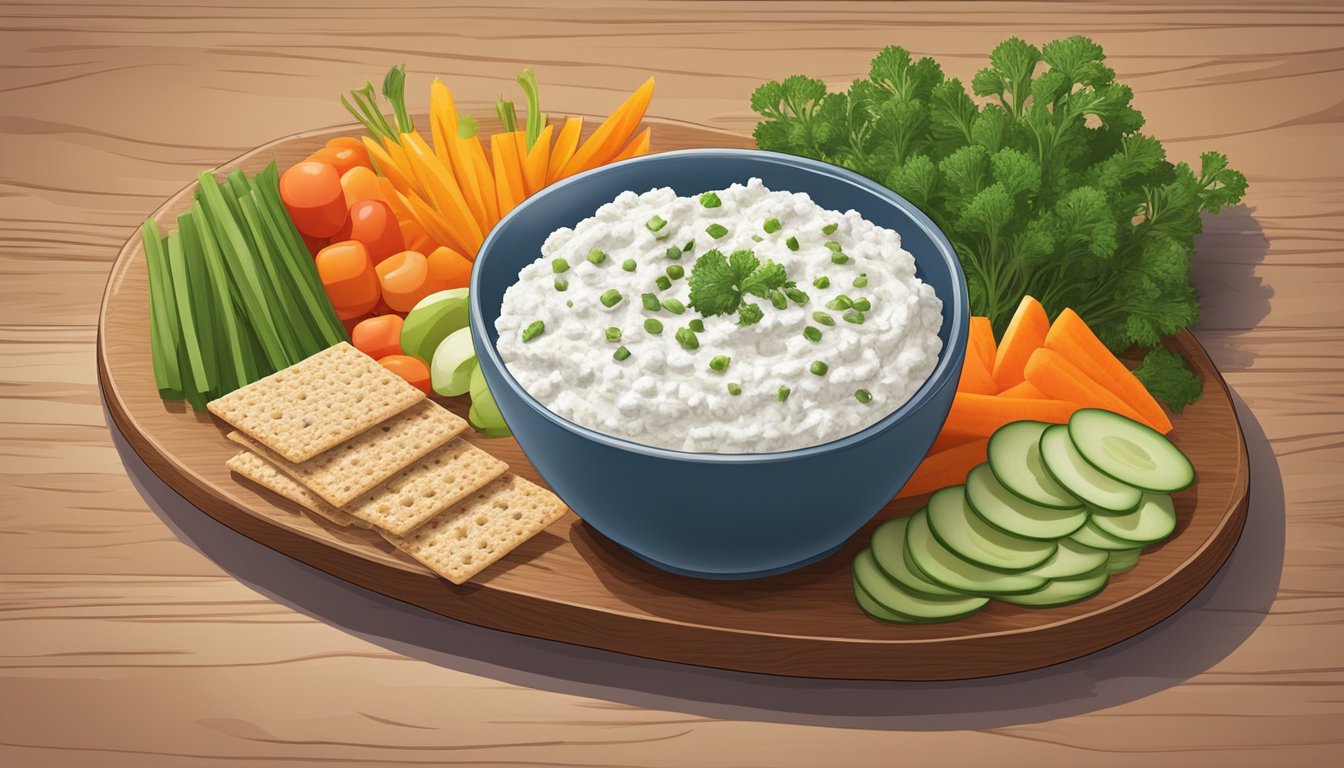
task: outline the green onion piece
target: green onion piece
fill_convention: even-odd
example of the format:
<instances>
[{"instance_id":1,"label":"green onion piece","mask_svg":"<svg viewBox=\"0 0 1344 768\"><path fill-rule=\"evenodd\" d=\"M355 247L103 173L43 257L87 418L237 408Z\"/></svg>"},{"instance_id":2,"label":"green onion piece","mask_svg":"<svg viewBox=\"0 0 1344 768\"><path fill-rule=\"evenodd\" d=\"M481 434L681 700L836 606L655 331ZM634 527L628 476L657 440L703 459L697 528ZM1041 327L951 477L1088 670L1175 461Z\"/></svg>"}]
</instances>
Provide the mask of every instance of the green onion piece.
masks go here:
<instances>
[{"instance_id":1,"label":"green onion piece","mask_svg":"<svg viewBox=\"0 0 1344 768\"><path fill-rule=\"evenodd\" d=\"M823 325L835 325L835 318L823 312L812 312L812 319Z\"/></svg>"},{"instance_id":2,"label":"green onion piece","mask_svg":"<svg viewBox=\"0 0 1344 768\"><path fill-rule=\"evenodd\" d=\"M705 332L705 327L703 321L699 318L694 318L689 322L689 326L692 331L699 333Z\"/></svg>"},{"instance_id":3,"label":"green onion piece","mask_svg":"<svg viewBox=\"0 0 1344 768\"><path fill-rule=\"evenodd\" d=\"M709 364L709 368L713 371L721 373L727 370L730 363L730 357L721 355L713 358Z\"/></svg>"},{"instance_id":4,"label":"green onion piece","mask_svg":"<svg viewBox=\"0 0 1344 768\"><path fill-rule=\"evenodd\" d=\"M742 390L741 386L736 383L730 383L727 385L727 389L731 396L738 396L741 394Z\"/></svg>"},{"instance_id":5,"label":"green onion piece","mask_svg":"<svg viewBox=\"0 0 1344 768\"><path fill-rule=\"evenodd\" d=\"M655 281L656 286L661 290L665 291L671 288L671 280L665 275L659 275Z\"/></svg>"},{"instance_id":6,"label":"green onion piece","mask_svg":"<svg viewBox=\"0 0 1344 768\"><path fill-rule=\"evenodd\" d=\"M685 349L690 350L696 350L699 346L698 339L695 333L688 328L681 328L675 334L675 338L680 345Z\"/></svg>"},{"instance_id":7,"label":"green onion piece","mask_svg":"<svg viewBox=\"0 0 1344 768\"><path fill-rule=\"evenodd\" d=\"M742 306L739 311L739 326L746 326L752 325L758 322L763 318L764 314L758 305L754 303L750 303Z\"/></svg>"},{"instance_id":8,"label":"green onion piece","mask_svg":"<svg viewBox=\"0 0 1344 768\"><path fill-rule=\"evenodd\" d=\"M811 373L817 376L824 376L828 371L828 365L824 362L819 360L817 361L813 361L809 367Z\"/></svg>"},{"instance_id":9,"label":"green onion piece","mask_svg":"<svg viewBox=\"0 0 1344 768\"><path fill-rule=\"evenodd\" d=\"M613 326L605 329L604 334L607 341L612 341L612 342L620 340L622 336L622 332L620 328Z\"/></svg>"},{"instance_id":10,"label":"green onion piece","mask_svg":"<svg viewBox=\"0 0 1344 768\"><path fill-rule=\"evenodd\" d=\"M626 347L622 345L613 353L613 358L617 361L623 361L631 356L631 352Z\"/></svg>"},{"instance_id":11,"label":"green onion piece","mask_svg":"<svg viewBox=\"0 0 1344 768\"><path fill-rule=\"evenodd\" d=\"M554 282L554 286L555 290L559 292L563 292L567 290L568 286L568 281L563 279L557 278Z\"/></svg>"},{"instance_id":12,"label":"green onion piece","mask_svg":"<svg viewBox=\"0 0 1344 768\"><path fill-rule=\"evenodd\" d=\"M796 288L791 287L783 289L785 294L792 302L799 304L806 304L809 300L808 294Z\"/></svg>"},{"instance_id":13,"label":"green onion piece","mask_svg":"<svg viewBox=\"0 0 1344 768\"><path fill-rule=\"evenodd\" d=\"M825 243L825 247L833 252L838 252L842 251L842 247L838 242L834 241L828 241Z\"/></svg>"},{"instance_id":14,"label":"green onion piece","mask_svg":"<svg viewBox=\"0 0 1344 768\"><path fill-rule=\"evenodd\" d=\"M769 299L772 305L777 309L786 309L788 302L787 298L781 290L777 289L772 289L769 293Z\"/></svg>"},{"instance_id":15,"label":"green onion piece","mask_svg":"<svg viewBox=\"0 0 1344 768\"><path fill-rule=\"evenodd\" d=\"M714 223L706 228L706 232L715 239L719 239L728 234L727 228L717 223Z\"/></svg>"},{"instance_id":16,"label":"green onion piece","mask_svg":"<svg viewBox=\"0 0 1344 768\"><path fill-rule=\"evenodd\" d=\"M650 311L657 311L661 309L661 305L657 297L652 293L641 293L641 299L644 309Z\"/></svg>"},{"instance_id":17,"label":"green onion piece","mask_svg":"<svg viewBox=\"0 0 1344 768\"><path fill-rule=\"evenodd\" d=\"M865 389L860 389L855 392L855 397L857 401L863 404L867 404L871 402L872 396L870 392Z\"/></svg>"},{"instance_id":18,"label":"green onion piece","mask_svg":"<svg viewBox=\"0 0 1344 768\"><path fill-rule=\"evenodd\" d=\"M813 286L819 289L826 289L831 285L828 277L823 275L814 279Z\"/></svg>"},{"instance_id":19,"label":"green onion piece","mask_svg":"<svg viewBox=\"0 0 1344 768\"><path fill-rule=\"evenodd\" d=\"M675 246L670 246L666 249L665 254L666 258L674 260L680 259L683 251Z\"/></svg>"},{"instance_id":20,"label":"green onion piece","mask_svg":"<svg viewBox=\"0 0 1344 768\"><path fill-rule=\"evenodd\" d=\"M673 280L677 280L684 277L685 271L681 265L675 264L667 266L666 272L669 278Z\"/></svg>"},{"instance_id":21,"label":"green onion piece","mask_svg":"<svg viewBox=\"0 0 1344 768\"><path fill-rule=\"evenodd\" d=\"M535 73L531 68L524 68L516 79L524 91L527 103L525 134L526 144L526 150L530 151L540 135L546 120L540 109L538 86Z\"/></svg>"},{"instance_id":22,"label":"green onion piece","mask_svg":"<svg viewBox=\"0 0 1344 768\"><path fill-rule=\"evenodd\" d=\"M635 261L632 259L626 259L622 264L622 269L627 272L634 272L637 266Z\"/></svg>"},{"instance_id":23,"label":"green onion piece","mask_svg":"<svg viewBox=\"0 0 1344 768\"><path fill-rule=\"evenodd\" d=\"M853 305L852 299L846 295L840 294L826 304L826 308L833 310L845 310L850 309Z\"/></svg>"},{"instance_id":24,"label":"green onion piece","mask_svg":"<svg viewBox=\"0 0 1344 768\"><path fill-rule=\"evenodd\" d=\"M496 102L496 111L505 132L511 133L516 131L516 114L513 102L504 100L502 97Z\"/></svg>"},{"instance_id":25,"label":"green onion piece","mask_svg":"<svg viewBox=\"0 0 1344 768\"><path fill-rule=\"evenodd\" d=\"M600 301L605 307L610 308L614 306L622 300L622 294L615 289L609 289L600 296Z\"/></svg>"},{"instance_id":26,"label":"green onion piece","mask_svg":"<svg viewBox=\"0 0 1344 768\"><path fill-rule=\"evenodd\" d=\"M414 129L413 122L408 112L404 99L405 65L399 64L391 68L385 76L382 87L382 94L393 107L399 133L411 133Z\"/></svg>"},{"instance_id":27,"label":"green onion piece","mask_svg":"<svg viewBox=\"0 0 1344 768\"><path fill-rule=\"evenodd\" d=\"M822 233L825 235L830 235L834 233L838 228L838 223L830 223L832 224L825 225L822 229Z\"/></svg>"},{"instance_id":28,"label":"green onion piece","mask_svg":"<svg viewBox=\"0 0 1344 768\"><path fill-rule=\"evenodd\" d=\"M687 242L683 247L683 252L688 252L692 251L695 245L695 240L693 239Z\"/></svg>"},{"instance_id":29,"label":"green onion piece","mask_svg":"<svg viewBox=\"0 0 1344 768\"><path fill-rule=\"evenodd\" d=\"M655 215L646 222L647 229L652 232L657 232L663 229L666 225L668 221L657 215Z\"/></svg>"},{"instance_id":30,"label":"green onion piece","mask_svg":"<svg viewBox=\"0 0 1344 768\"><path fill-rule=\"evenodd\" d=\"M594 248L587 255L587 260L594 265L602 264L607 258L607 254L602 250Z\"/></svg>"},{"instance_id":31,"label":"green onion piece","mask_svg":"<svg viewBox=\"0 0 1344 768\"><path fill-rule=\"evenodd\" d=\"M706 192L699 197L699 201L702 206L706 208L716 208L721 206L721 200L715 192Z\"/></svg>"},{"instance_id":32,"label":"green onion piece","mask_svg":"<svg viewBox=\"0 0 1344 768\"><path fill-rule=\"evenodd\" d=\"M751 239L755 242L761 242L765 239L761 236L756 234L752 234Z\"/></svg>"},{"instance_id":33,"label":"green onion piece","mask_svg":"<svg viewBox=\"0 0 1344 768\"><path fill-rule=\"evenodd\" d=\"M871 308L871 302L866 298L859 298L853 302L853 308L861 312L868 312Z\"/></svg>"},{"instance_id":34,"label":"green onion piece","mask_svg":"<svg viewBox=\"0 0 1344 768\"><path fill-rule=\"evenodd\" d=\"M566 304L568 308L573 308L573 301L571 300L567 300Z\"/></svg>"},{"instance_id":35,"label":"green onion piece","mask_svg":"<svg viewBox=\"0 0 1344 768\"><path fill-rule=\"evenodd\" d=\"M792 251L798 251L800 247L799 243L796 237L790 236L786 241L786 246Z\"/></svg>"},{"instance_id":36,"label":"green onion piece","mask_svg":"<svg viewBox=\"0 0 1344 768\"><path fill-rule=\"evenodd\" d=\"M820 341L822 337L822 331L814 326L809 325L804 328L803 335L808 341L815 343Z\"/></svg>"},{"instance_id":37,"label":"green onion piece","mask_svg":"<svg viewBox=\"0 0 1344 768\"><path fill-rule=\"evenodd\" d=\"M791 392L789 387L781 385L777 392L777 400L782 403L787 400Z\"/></svg>"},{"instance_id":38,"label":"green onion piece","mask_svg":"<svg viewBox=\"0 0 1344 768\"><path fill-rule=\"evenodd\" d=\"M529 324L522 332L521 336L524 343L528 342L536 338L544 333L545 329L543 321L537 320Z\"/></svg>"},{"instance_id":39,"label":"green onion piece","mask_svg":"<svg viewBox=\"0 0 1344 768\"><path fill-rule=\"evenodd\" d=\"M864 315L860 312L851 311L846 313L842 317L845 321L854 324L863 324L865 319Z\"/></svg>"},{"instance_id":40,"label":"green onion piece","mask_svg":"<svg viewBox=\"0 0 1344 768\"><path fill-rule=\"evenodd\" d=\"M682 315L685 311L685 307L683 303L673 297L662 302L663 308L676 315Z\"/></svg>"},{"instance_id":41,"label":"green onion piece","mask_svg":"<svg viewBox=\"0 0 1344 768\"><path fill-rule=\"evenodd\" d=\"M663 330L663 324L656 318L648 318L644 320L643 326L648 333L653 334L660 334Z\"/></svg>"},{"instance_id":42,"label":"green onion piece","mask_svg":"<svg viewBox=\"0 0 1344 768\"><path fill-rule=\"evenodd\" d=\"M853 280L852 287L860 288L867 287L868 283L868 278L866 273L862 273Z\"/></svg>"},{"instance_id":43,"label":"green onion piece","mask_svg":"<svg viewBox=\"0 0 1344 768\"><path fill-rule=\"evenodd\" d=\"M763 224L763 229L768 235L778 231L782 228L781 222L776 218L771 217L765 220Z\"/></svg>"},{"instance_id":44,"label":"green onion piece","mask_svg":"<svg viewBox=\"0 0 1344 768\"><path fill-rule=\"evenodd\" d=\"M840 265L848 263L849 259L848 255L847 255L842 252L833 252L831 255L831 259L832 263Z\"/></svg>"},{"instance_id":45,"label":"green onion piece","mask_svg":"<svg viewBox=\"0 0 1344 768\"><path fill-rule=\"evenodd\" d=\"M566 260L562 258L558 258L553 260L551 264L553 273L558 274L566 272L571 267Z\"/></svg>"}]
</instances>

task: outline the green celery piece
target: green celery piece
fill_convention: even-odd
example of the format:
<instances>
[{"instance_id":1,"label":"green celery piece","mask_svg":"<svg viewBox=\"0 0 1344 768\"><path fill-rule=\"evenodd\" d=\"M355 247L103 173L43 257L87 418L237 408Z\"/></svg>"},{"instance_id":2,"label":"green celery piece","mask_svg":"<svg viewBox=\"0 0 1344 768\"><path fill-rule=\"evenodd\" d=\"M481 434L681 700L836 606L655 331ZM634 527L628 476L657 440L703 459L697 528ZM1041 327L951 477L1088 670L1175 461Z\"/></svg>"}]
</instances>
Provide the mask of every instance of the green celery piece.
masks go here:
<instances>
[{"instance_id":1,"label":"green celery piece","mask_svg":"<svg viewBox=\"0 0 1344 768\"><path fill-rule=\"evenodd\" d=\"M196 231L198 222L187 212L178 216L178 237L182 250L197 336L205 371L205 383L209 388L203 391L212 399L220 394L218 389L221 376L217 345L219 330L216 317L216 303Z\"/></svg>"},{"instance_id":2,"label":"green celery piece","mask_svg":"<svg viewBox=\"0 0 1344 768\"><path fill-rule=\"evenodd\" d=\"M168 235L167 244L169 271L172 277L175 304L180 322L183 343L181 356L183 393L185 398L195 406L198 400L203 403L203 396L209 392L210 384L200 344L200 336L196 321L196 311L193 305L187 266L180 231Z\"/></svg>"},{"instance_id":3,"label":"green celery piece","mask_svg":"<svg viewBox=\"0 0 1344 768\"><path fill-rule=\"evenodd\" d=\"M315 340L314 352L327 348L347 339L345 331L334 312L324 290L319 285L315 287L310 275L316 276L316 270L312 259L306 249L296 255L290 246L281 226L261 190L254 188L251 192L251 199L257 210L261 224L275 248L274 252L281 271L288 275L290 286L301 303L302 315Z\"/></svg>"},{"instance_id":4,"label":"green celery piece","mask_svg":"<svg viewBox=\"0 0 1344 768\"><path fill-rule=\"evenodd\" d=\"M164 244L157 226L153 220L146 220L142 226L142 241L145 252L149 282L151 346L156 385L163 400L183 400L181 374L178 365L179 334L171 278L168 273L167 260Z\"/></svg>"},{"instance_id":5,"label":"green celery piece","mask_svg":"<svg viewBox=\"0 0 1344 768\"><path fill-rule=\"evenodd\" d=\"M277 322L265 300L265 293L262 287L262 277L255 261L247 250L246 242L235 220L231 218L223 195L211 172L201 172L200 179L204 212L218 241L233 282L237 286L244 313L263 350L264 356L271 370L280 370L297 361L289 358L277 330Z\"/></svg>"},{"instance_id":6,"label":"green celery piece","mask_svg":"<svg viewBox=\"0 0 1344 768\"><path fill-rule=\"evenodd\" d=\"M286 319L286 329L294 340L297 359L302 359L322 349L312 331L298 298L296 286L292 285L290 277L279 262L284 258L279 255L265 230L254 202L249 193L238 197L238 202L243 211L244 221L251 232L256 248L254 252L268 274L272 306L276 314Z\"/></svg>"},{"instance_id":7,"label":"green celery piece","mask_svg":"<svg viewBox=\"0 0 1344 768\"><path fill-rule=\"evenodd\" d=\"M221 395L259 379L262 375L251 353L251 346L246 337L250 332L235 302L234 293L222 255L207 222L201 203L197 200L189 211L196 224L196 233L210 281L220 328L220 345L218 350L221 378L218 384Z\"/></svg>"}]
</instances>

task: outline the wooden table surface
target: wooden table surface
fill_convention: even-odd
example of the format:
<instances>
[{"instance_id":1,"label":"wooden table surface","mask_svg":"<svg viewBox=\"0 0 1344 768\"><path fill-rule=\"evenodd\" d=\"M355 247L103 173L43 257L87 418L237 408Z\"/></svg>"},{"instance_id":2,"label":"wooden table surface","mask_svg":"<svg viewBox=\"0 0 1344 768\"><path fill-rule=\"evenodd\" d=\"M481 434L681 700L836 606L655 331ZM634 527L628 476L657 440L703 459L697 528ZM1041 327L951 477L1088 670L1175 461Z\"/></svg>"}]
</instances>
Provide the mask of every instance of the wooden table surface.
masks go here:
<instances>
[{"instance_id":1,"label":"wooden table surface","mask_svg":"<svg viewBox=\"0 0 1344 768\"><path fill-rule=\"evenodd\" d=\"M1162 2L922 3L721 2L447 3L214 3L64 4L38 1L0 4L0 358L0 763L7 766L382 765L815 765L842 756L860 764L928 761L1045 765L1336 765L1344 753L1344 315L1344 129L1344 7L1339 3ZM179 502L120 452L100 407L93 353L97 310L110 260L143 217L202 170L278 136L347 121L337 94L406 61L411 108L425 108L429 76L441 76L463 102L481 109L502 93L518 97L512 78L524 64L536 67L550 112L604 113L651 72L658 84L651 115L747 133L753 124L747 98L758 82L804 71L838 86L863 73L877 49L898 42L967 79L998 40L1015 33L1038 43L1077 32L1098 40L1173 158L1193 160L1202 149L1222 149L1252 183L1244 204L1207 220L1194 274L1204 301L1200 337L1240 399L1252 464L1249 521L1240 546L1216 580L1176 617L1122 645L1059 667L997 679L937 684L866 684L757 677L647 662L455 625L346 586L252 544Z\"/></svg>"}]
</instances>

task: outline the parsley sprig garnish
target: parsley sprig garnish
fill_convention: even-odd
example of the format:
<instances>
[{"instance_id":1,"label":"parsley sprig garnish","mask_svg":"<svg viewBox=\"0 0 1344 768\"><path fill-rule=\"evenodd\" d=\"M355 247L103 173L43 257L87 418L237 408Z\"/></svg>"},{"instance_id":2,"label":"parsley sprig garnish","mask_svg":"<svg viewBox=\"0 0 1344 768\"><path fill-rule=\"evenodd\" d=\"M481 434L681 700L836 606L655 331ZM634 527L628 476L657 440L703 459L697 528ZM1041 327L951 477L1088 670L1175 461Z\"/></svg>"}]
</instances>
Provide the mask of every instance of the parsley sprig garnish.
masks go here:
<instances>
[{"instance_id":1,"label":"parsley sprig garnish","mask_svg":"<svg viewBox=\"0 0 1344 768\"><path fill-rule=\"evenodd\" d=\"M772 261L761 262L751 250L735 250L727 258L718 249L701 254L693 266L690 276L690 305L704 316L711 316L738 313L740 325L749 325L759 321L763 315L759 305L744 300L747 295L768 298L793 284L788 281L784 267Z\"/></svg>"}]
</instances>

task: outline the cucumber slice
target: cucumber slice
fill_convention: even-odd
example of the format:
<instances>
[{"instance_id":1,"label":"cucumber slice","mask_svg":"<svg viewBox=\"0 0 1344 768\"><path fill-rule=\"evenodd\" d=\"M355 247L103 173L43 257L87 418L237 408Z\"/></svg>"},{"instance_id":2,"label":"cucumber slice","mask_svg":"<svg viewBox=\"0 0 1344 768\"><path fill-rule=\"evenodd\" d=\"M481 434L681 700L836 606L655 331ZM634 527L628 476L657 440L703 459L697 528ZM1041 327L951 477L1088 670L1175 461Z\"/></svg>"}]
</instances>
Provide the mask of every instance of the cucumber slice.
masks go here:
<instances>
[{"instance_id":1,"label":"cucumber slice","mask_svg":"<svg viewBox=\"0 0 1344 768\"><path fill-rule=\"evenodd\" d=\"M862 610L871 617L883 621L898 623L919 623L914 619L889 610L880 604L876 600L866 593L855 576L852 580L852 586L856 601Z\"/></svg>"},{"instance_id":2,"label":"cucumber slice","mask_svg":"<svg viewBox=\"0 0 1344 768\"><path fill-rule=\"evenodd\" d=\"M853 565L854 577L861 589L882 606L897 614L922 621L945 621L960 618L975 612L984 607L989 602L987 597L962 596L933 598L917 596L907 591L883 574L874 560L871 550L865 549L856 556Z\"/></svg>"},{"instance_id":3,"label":"cucumber slice","mask_svg":"<svg viewBox=\"0 0 1344 768\"><path fill-rule=\"evenodd\" d=\"M1081 577L1070 579L1059 579L1051 581L1047 586L1034 592L1020 595L1005 595L998 598L1002 601L1017 605L1033 607L1050 607L1076 602L1090 597L1101 591L1106 585L1109 576L1104 566Z\"/></svg>"},{"instance_id":4,"label":"cucumber slice","mask_svg":"<svg viewBox=\"0 0 1344 768\"><path fill-rule=\"evenodd\" d=\"M947 548L963 558L984 567L1011 572L1026 571L1041 565L1053 555L1056 548L1055 542L1021 538L997 529L976 515L967 503L963 486L953 486L937 491L931 496L927 507L929 524L934 536Z\"/></svg>"},{"instance_id":5,"label":"cucumber slice","mask_svg":"<svg viewBox=\"0 0 1344 768\"><path fill-rule=\"evenodd\" d=\"M1090 547L1069 538L1059 540L1056 553L1042 565L1029 572L1034 575L1049 579L1068 579L1081 577L1108 564L1109 552Z\"/></svg>"},{"instance_id":6,"label":"cucumber slice","mask_svg":"<svg viewBox=\"0 0 1344 768\"><path fill-rule=\"evenodd\" d=\"M1026 573L1008 574L983 568L959 557L943 546L933 535L929 526L927 509L921 509L911 517L906 529L906 552L913 567L927 578L945 587L970 595L995 595L1032 592L1046 585L1047 579Z\"/></svg>"},{"instance_id":7,"label":"cucumber slice","mask_svg":"<svg viewBox=\"0 0 1344 768\"><path fill-rule=\"evenodd\" d=\"M1131 542L1137 545L1150 544L1167 538L1175 529L1176 517L1173 503L1169 494L1161 494L1144 493L1138 508L1131 512L1120 514L1098 514L1092 517L1090 521L1098 530L1120 540Z\"/></svg>"},{"instance_id":8,"label":"cucumber slice","mask_svg":"<svg viewBox=\"0 0 1344 768\"><path fill-rule=\"evenodd\" d=\"M1087 504L1105 511L1126 512L1135 509L1141 501L1142 492L1138 489L1120 482L1100 472L1085 460L1069 438L1067 425L1051 425L1043 431L1040 441L1040 453L1046 469L1058 483Z\"/></svg>"},{"instance_id":9,"label":"cucumber slice","mask_svg":"<svg viewBox=\"0 0 1344 768\"><path fill-rule=\"evenodd\" d=\"M948 597L961 596L962 593L943 587L912 568L905 557L905 538L909 518L902 517L886 521L875 530L871 540L871 548L874 560L881 571L888 577L913 594L926 597Z\"/></svg>"},{"instance_id":10,"label":"cucumber slice","mask_svg":"<svg viewBox=\"0 0 1344 768\"><path fill-rule=\"evenodd\" d=\"M970 507L982 518L994 527L1014 535L1031 539L1054 540L1068 535L1082 526L1087 519L1086 509L1063 510L1037 505L1010 492L998 481L987 463L982 463L971 470L966 479L965 494Z\"/></svg>"},{"instance_id":11,"label":"cucumber slice","mask_svg":"<svg viewBox=\"0 0 1344 768\"><path fill-rule=\"evenodd\" d=\"M1111 575L1115 575L1126 572L1136 566L1139 561L1141 554L1141 549L1135 549L1131 550L1115 551L1110 553L1106 566L1107 572Z\"/></svg>"},{"instance_id":12,"label":"cucumber slice","mask_svg":"<svg viewBox=\"0 0 1344 768\"><path fill-rule=\"evenodd\" d=\"M1136 543L1117 538L1098 529L1090 518L1088 523L1070 536L1072 540L1091 548L1109 551L1123 551L1135 548Z\"/></svg>"},{"instance_id":13,"label":"cucumber slice","mask_svg":"<svg viewBox=\"0 0 1344 768\"><path fill-rule=\"evenodd\" d=\"M1137 488L1152 492L1175 492L1190 486L1195 480L1195 471L1189 459L1166 437L1149 427L1127 417L1105 410L1089 408L1075 412L1068 423L1069 438L1087 462L1110 477Z\"/></svg>"},{"instance_id":14,"label":"cucumber slice","mask_svg":"<svg viewBox=\"0 0 1344 768\"><path fill-rule=\"evenodd\" d=\"M430 366L432 387L437 394L448 397L466 394L469 390L472 375L476 367L476 357L469 326L450 333L435 349Z\"/></svg>"},{"instance_id":15,"label":"cucumber slice","mask_svg":"<svg viewBox=\"0 0 1344 768\"><path fill-rule=\"evenodd\" d=\"M1024 420L1008 424L995 431L988 443L988 458L992 472L1002 485L1015 495L1040 506L1058 509L1079 509L1084 505L1055 481L1045 469L1039 449L1041 433L1050 425L1043 422Z\"/></svg>"}]
</instances>

